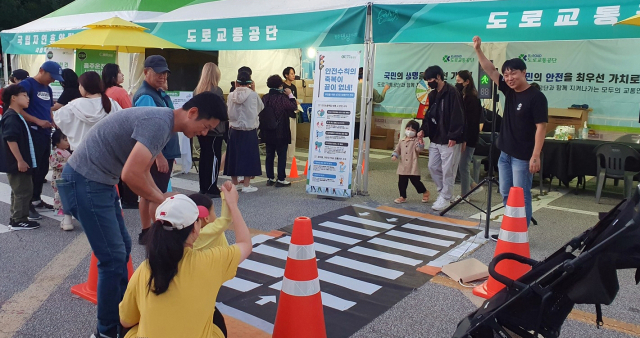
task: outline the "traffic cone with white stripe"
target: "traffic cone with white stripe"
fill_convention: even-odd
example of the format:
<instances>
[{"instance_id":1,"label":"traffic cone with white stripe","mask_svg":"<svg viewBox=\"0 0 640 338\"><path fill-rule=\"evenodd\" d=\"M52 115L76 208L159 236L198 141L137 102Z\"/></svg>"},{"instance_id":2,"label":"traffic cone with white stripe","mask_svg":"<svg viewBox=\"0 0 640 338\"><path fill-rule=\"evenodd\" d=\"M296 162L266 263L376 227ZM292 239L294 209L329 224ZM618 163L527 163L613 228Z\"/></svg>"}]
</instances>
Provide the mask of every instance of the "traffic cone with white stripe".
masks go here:
<instances>
[{"instance_id":1,"label":"traffic cone with white stripe","mask_svg":"<svg viewBox=\"0 0 640 338\"><path fill-rule=\"evenodd\" d=\"M528 238L527 223L524 198L524 193L522 187L512 187L510 190L505 211L503 218L494 256L504 253L513 253L530 259L530 250ZM503 260L495 268L496 272L513 280L518 279L530 270L530 266L511 260ZM486 299L490 298L506 286L489 276L487 281L473 289L473 294Z\"/></svg>"},{"instance_id":2,"label":"traffic cone with white stripe","mask_svg":"<svg viewBox=\"0 0 640 338\"><path fill-rule=\"evenodd\" d=\"M305 217L297 217L294 222L290 245L278 305L272 338L304 337L309 338L327 338L326 332L315 251L312 230L311 218Z\"/></svg>"}]
</instances>

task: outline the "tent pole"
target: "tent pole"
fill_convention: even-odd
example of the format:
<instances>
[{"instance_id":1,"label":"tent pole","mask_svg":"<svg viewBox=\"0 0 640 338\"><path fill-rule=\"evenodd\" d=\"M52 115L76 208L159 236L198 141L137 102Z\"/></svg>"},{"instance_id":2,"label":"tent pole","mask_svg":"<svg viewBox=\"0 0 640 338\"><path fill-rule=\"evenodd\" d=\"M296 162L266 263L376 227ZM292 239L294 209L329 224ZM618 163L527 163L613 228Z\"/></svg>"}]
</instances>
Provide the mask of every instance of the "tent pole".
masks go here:
<instances>
[{"instance_id":1,"label":"tent pole","mask_svg":"<svg viewBox=\"0 0 640 338\"><path fill-rule=\"evenodd\" d=\"M374 49L372 37L372 3L368 3L367 10L367 15L365 35L365 60L363 80L362 96L364 100L364 105L361 110L361 117L366 117L363 123L361 123L360 144L359 150L362 157L362 164L358 165L357 172L362 173L362 166L365 168L359 188L362 195L368 196L368 179L369 157L369 153L371 129L371 122L372 114L371 110L372 98L372 92L373 88L372 83L373 74L372 69L372 55Z\"/></svg>"},{"instance_id":2,"label":"tent pole","mask_svg":"<svg viewBox=\"0 0 640 338\"><path fill-rule=\"evenodd\" d=\"M366 118L366 111L368 95L367 86L368 80L369 58L370 25L371 7L371 2L367 6L366 23L364 41L364 57L361 101L359 104L361 105L361 111L359 131L359 141L357 163L355 170L356 176L355 185L357 188L356 193L363 195L367 193L363 189L363 177L361 169L363 165L364 157L365 137L364 137Z\"/></svg>"},{"instance_id":3,"label":"tent pole","mask_svg":"<svg viewBox=\"0 0 640 338\"><path fill-rule=\"evenodd\" d=\"M3 71L4 69L3 75L5 87L9 82L9 69L10 61L7 53L4 53L3 56L4 63L3 67L4 65Z\"/></svg>"},{"instance_id":4,"label":"tent pole","mask_svg":"<svg viewBox=\"0 0 640 338\"><path fill-rule=\"evenodd\" d=\"M370 75L367 88L367 108L366 112L367 116L366 121L366 142L364 150L364 177L363 184L364 194L368 196L368 183L370 156L370 149L371 133L373 125L372 121L373 105L373 77L375 65L375 45L372 41L369 46L370 50L369 53L369 75Z\"/></svg>"}]
</instances>

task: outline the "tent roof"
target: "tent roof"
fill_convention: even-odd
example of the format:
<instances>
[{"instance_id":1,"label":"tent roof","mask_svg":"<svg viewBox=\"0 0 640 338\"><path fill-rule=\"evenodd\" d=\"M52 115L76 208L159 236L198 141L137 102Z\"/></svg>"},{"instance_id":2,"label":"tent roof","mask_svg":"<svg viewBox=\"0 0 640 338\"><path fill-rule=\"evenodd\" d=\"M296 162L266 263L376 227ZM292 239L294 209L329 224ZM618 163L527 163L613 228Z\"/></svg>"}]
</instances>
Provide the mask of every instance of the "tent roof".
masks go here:
<instances>
[{"instance_id":1,"label":"tent roof","mask_svg":"<svg viewBox=\"0 0 640 338\"><path fill-rule=\"evenodd\" d=\"M311 46L331 46L363 43L364 39L367 0L335 0L313 1L287 0L272 1L256 0L196 0L183 7L151 19L137 21L141 23L156 23L153 34L189 49L196 50L251 50L301 48Z\"/></svg>"},{"instance_id":2,"label":"tent roof","mask_svg":"<svg viewBox=\"0 0 640 338\"><path fill-rule=\"evenodd\" d=\"M140 22L165 22L188 21L209 20L239 18L271 16L272 15L282 15L317 12L366 6L370 0L335 0L313 1L287 0L274 1L254 0L198 0L190 2L186 5L168 13L152 19L138 21Z\"/></svg>"},{"instance_id":3,"label":"tent roof","mask_svg":"<svg viewBox=\"0 0 640 338\"><path fill-rule=\"evenodd\" d=\"M473 35L478 35L487 42L582 40L634 38L640 37L640 29L613 24L636 14L638 7L638 0L541 0L531 1L513 0L491 1L440 1L398 0L380 0L374 2L372 14L373 18L373 40L377 43L404 43L471 42Z\"/></svg>"},{"instance_id":4,"label":"tent roof","mask_svg":"<svg viewBox=\"0 0 640 338\"><path fill-rule=\"evenodd\" d=\"M2 31L2 33L20 33L62 31L66 31L79 30L89 24L116 16L128 21L138 21L152 18L164 13L166 13L189 3L189 0L77 0L41 18L15 28Z\"/></svg>"}]
</instances>

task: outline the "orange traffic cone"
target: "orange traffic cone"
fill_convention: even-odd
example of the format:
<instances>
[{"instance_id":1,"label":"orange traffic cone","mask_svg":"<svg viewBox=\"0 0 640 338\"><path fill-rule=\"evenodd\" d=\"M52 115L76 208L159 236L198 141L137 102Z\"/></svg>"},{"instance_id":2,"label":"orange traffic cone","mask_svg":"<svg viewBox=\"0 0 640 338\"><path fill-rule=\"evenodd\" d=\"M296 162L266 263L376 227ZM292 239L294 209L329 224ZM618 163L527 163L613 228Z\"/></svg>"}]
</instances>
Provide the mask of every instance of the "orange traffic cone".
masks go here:
<instances>
[{"instance_id":1,"label":"orange traffic cone","mask_svg":"<svg viewBox=\"0 0 640 338\"><path fill-rule=\"evenodd\" d=\"M303 175L306 177L308 174L308 159L305 164L305 167Z\"/></svg>"},{"instance_id":2,"label":"orange traffic cone","mask_svg":"<svg viewBox=\"0 0 640 338\"><path fill-rule=\"evenodd\" d=\"M511 187L504 215L494 256L504 253L513 253L530 259L530 249L528 239L527 225L523 189L520 187ZM513 280L518 279L530 270L530 266L511 260L503 260L495 268L496 272ZM505 285L497 281L490 276L486 282L473 289L473 294L487 299L490 298L505 287Z\"/></svg>"},{"instance_id":3,"label":"orange traffic cone","mask_svg":"<svg viewBox=\"0 0 640 338\"><path fill-rule=\"evenodd\" d=\"M296 159L297 158L293 157L292 163L289 176L291 178L299 178L299 176L297 166Z\"/></svg>"},{"instance_id":4,"label":"orange traffic cone","mask_svg":"<svg viewBox=\"0 0 640 338\"><path fill-rule=\"evenodd\" d=\"M98 274L98 270L97 265L98 261L92 251L88 278L87 282L76 285L71 288L71 293L76 295L97 305L97 294ZM127 265L128 273L128 278L130 279L133 273L133 267L131 257L130 257Z\"/></svg>"},{"instance_id":5,"label":"orange traffic cone","mask_svg":"<svg viewBox=\"0 0 640 338\"><path fill-rule=\"evenodd\" d=\"M289 251L285 269L272 338L302 337L311 338L327 338L326 332L317 266L313 240L311 219L306 217L298 217L294 222Z\"/></svg>"}]
</instances>

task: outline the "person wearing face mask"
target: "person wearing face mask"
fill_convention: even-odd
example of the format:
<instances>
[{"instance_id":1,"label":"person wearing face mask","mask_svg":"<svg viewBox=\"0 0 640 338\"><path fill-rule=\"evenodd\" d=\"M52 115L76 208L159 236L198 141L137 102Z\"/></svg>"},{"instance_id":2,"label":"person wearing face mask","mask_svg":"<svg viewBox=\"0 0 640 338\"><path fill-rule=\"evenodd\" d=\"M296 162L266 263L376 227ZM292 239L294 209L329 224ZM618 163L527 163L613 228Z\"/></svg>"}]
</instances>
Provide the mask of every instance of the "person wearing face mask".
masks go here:
<instances>
[{"instance_id":1,"label":"person wearing face mask","mask_svg":"<svg viewBox=\"0 0 640 338\"><path fill-rule=\"evenodd\" d=\"M422 203L428 203L430 194L424 185L420 180L421 176L418 162L419 154L424 148L424 143L422 139L417 137L417 131L421 128L417 121L412 120L407 123L405 130L406 138L399 141L397 146L392 155L392 161L396 161L400 158L398 165L397 173L399 177L398 185L400 197L394 200L395 204L405 203L407 198L407 188L410 180L413 185L419 194L422 194Z\"/></svg>"},{"instance_id":2,"label":"person wearing face mask","mask_svg":"<svg viewBox=\"0 0 640 338\"><path fill-rule=\"evenodd\" d=\"M431 143L429 147L429 170L440 194L432 206L433 210L438 211L446 209L450 204L453 194L453 188L461 153L461 145L464 141L464 116L461 97L457 89L444 81L444 71L438 66L431 66L425 70L423 77L432 90L429 94L429 108L425 115L418 137L423 138L426 134L430 139Z\"/></svg>"},{"instance_id":3,"label":"person wearing face mask","mask_svg":"<svg viewBox=\"0 0 640 338\"><path fill-rule=\"evenodd\" d=\"M503 119L497 143L501 153L498 163L500 186L500 190L505 206L511 186L521 187L524 191L526 217L528 226L532 215L532 198L531 191L533 175L540 170L540 157L545 137L548 118L548 103L544 94L529 84L526 79L526 65L523 60L516 58L505 61L502 67L502 76L497 70L491 61L487 59L481 49L481 39L476 35L473 40L475 50L480 64L487 74L498 86L505 96ZM491 237L497 241L498 235Z\"/></svg>"},{"instance_id":4,"label":"person wearing face mask","mask_svg":"<svg viewBox=\"0 0 640 338\"><path fill-rule=\"evenodd\" d=\"M482 113L482 108L474 82L470 72L466 69L457 73L455 88L461 93L463 100L463 105L465 117L464 140L461 146L461 157L458 171L460 176L461 186L461 192L463 196L466 194L478 184L472 180L470 173L469 165L473 156L479 136L480 128L480 121ZM474 194L483 190L482 187L474 192ZM460 198L459 195L456 199Z\"/></svg>"}]
</instances>

